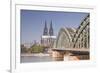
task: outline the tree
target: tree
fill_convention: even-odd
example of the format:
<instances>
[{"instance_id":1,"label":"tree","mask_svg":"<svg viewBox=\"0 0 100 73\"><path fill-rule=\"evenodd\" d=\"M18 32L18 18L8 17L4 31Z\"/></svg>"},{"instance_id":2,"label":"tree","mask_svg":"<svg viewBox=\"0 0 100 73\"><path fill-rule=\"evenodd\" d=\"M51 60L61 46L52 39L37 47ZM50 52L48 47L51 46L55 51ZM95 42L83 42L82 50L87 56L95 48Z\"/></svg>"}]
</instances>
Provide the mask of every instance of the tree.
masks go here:
<instances>
[{"instance_id":1,"label":"tree","mask_svg":"<svg viewBox=\"0 0 100 73\"><path fill-rule=\"evenodd\" d=\"M44 48L43 46L37 45L35 44L30 47L31 51L31 53L38 53L43 52Z\"/></svg>"},{"instance_id":2,"label":"tree","mask_svg":"<svg viewBox=\"0 0 100 73\"><path fill-rule=\"evenodd\" d=\"M27 52L27 48L22 44L21 45L21 53L26 53Z\"/></svg>"}]
</instances>

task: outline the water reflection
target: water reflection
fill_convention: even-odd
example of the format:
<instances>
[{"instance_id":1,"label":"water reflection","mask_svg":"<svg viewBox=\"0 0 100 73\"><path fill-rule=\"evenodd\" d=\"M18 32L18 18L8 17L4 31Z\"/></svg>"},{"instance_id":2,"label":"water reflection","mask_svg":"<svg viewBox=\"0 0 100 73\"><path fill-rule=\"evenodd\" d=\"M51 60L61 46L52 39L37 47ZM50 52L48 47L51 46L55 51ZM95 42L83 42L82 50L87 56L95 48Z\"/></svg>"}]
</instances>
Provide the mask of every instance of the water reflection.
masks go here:
<instances>
[{"instance_id":1,"label":"water reflection","mask_svg":"<svg viewBox=\"0 0 100 73\"><path fill-rule=\"evenodd\" d=\"M21 63L26 63L39 62L45 62L58 61L63 61L63 58L53 58L50 56L40 56L42 57L38 56L21 56Z\"/></svg>"},{"instance_id":2,"label":"water reflection","mask_svg":"<svg viewBox=\"0 0 100 73\"><path fill-rule=\"evenodd\" d=\"M65 59L61 58L52 58L53 61L63 61Z\"/></svg>"}]
</instances>

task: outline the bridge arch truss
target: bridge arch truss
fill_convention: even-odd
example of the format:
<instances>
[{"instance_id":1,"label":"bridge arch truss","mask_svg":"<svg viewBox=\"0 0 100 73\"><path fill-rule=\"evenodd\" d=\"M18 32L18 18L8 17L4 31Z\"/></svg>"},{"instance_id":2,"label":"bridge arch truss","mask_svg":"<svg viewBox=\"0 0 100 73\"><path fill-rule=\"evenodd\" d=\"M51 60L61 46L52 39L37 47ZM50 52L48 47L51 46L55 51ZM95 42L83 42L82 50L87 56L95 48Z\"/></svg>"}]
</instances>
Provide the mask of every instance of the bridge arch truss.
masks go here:
<instances>
[{"instance_id":1,"label":"bridge arch truss","mask_svg":"<svg viewBox=\"0 0 100 73\"><path fill-rule=\"evenodd\" d=\"M90 43L89 45L90 41L90 20L89 16L90 18L89 13L83 20L80 25L77 29L71 28L61 28L58 34L55 44L54 43L55 48L85 48L89 49Z\"/></svg>"}]
</instances>

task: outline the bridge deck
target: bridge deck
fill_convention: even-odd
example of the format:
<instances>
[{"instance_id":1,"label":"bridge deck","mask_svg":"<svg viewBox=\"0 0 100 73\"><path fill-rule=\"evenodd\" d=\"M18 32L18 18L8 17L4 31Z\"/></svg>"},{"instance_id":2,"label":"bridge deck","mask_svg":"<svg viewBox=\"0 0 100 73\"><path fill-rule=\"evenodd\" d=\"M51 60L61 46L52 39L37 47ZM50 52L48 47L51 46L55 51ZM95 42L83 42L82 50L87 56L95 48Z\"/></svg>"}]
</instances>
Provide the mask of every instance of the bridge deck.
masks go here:
<instances>
[{"instance_id":1,"label":"bridge deck","mask_svg":"<svg viewBox=\"0 0 100 73\"><path fill-rule=\"evenodd\" d=\"M91 50L87 48L52 48L53 51L74 51L78 52L76 51L85 52L89 52Z\"/></svg>"}]
</instances>

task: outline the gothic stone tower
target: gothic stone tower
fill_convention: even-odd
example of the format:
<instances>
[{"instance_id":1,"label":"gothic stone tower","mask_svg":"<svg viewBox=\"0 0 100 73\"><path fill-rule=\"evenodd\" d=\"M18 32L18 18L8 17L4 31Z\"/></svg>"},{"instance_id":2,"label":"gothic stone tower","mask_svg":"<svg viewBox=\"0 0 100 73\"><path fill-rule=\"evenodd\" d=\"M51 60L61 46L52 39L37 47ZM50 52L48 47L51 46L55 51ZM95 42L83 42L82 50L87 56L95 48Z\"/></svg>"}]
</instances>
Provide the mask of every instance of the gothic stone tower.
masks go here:
<instances>
[{"instance_id":1,"label":"gothic stone tower","mask_svg":"<svg viewBox=\"0 0 100 73\"><path fill-rule=\"evenodd\" d=\"M52 22L51 20L49 31L48 30L46 20L45 22L45 28L44 26L43 34L41 38L41 44L46 47L51 48L52 48L54 41L56 37L55 35L54 37L53 27L52 26Z\"/></svg>"}]
</instances>

